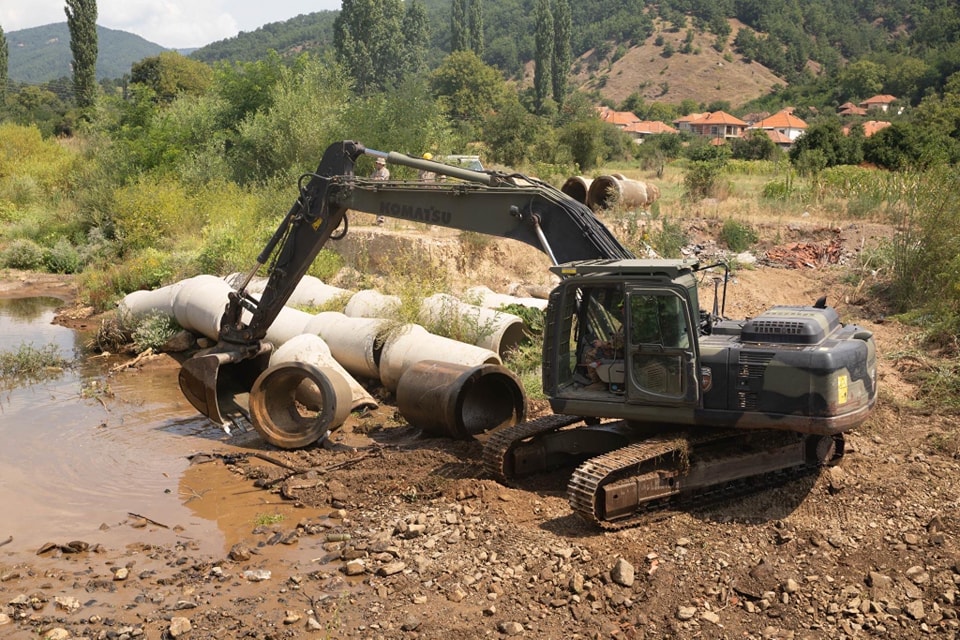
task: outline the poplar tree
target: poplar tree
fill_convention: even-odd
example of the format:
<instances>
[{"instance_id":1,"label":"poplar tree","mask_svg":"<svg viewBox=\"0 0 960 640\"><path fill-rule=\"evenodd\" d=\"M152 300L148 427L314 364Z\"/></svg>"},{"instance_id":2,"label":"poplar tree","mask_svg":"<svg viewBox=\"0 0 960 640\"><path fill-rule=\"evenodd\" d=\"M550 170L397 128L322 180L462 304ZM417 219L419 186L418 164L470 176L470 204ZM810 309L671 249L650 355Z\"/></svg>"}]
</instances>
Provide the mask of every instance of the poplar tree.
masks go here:
<instances>
[{"instance_id":1,"label":"poplar tree","mask_svg":"<svg viewBox=\"0 0 960 640\"><path fill-rule=\"evenodd\" d=\"M97 7L96 0L66 0L65 12L70 34L70 47L73 57L73 82L76 105L82 110L86 110L94 106L97 97L96 64L98 53L97 26Z\"/></svg>"},{"instance_id":2,"label":"poplar tree","mask_svg":"<svg viewBox=\"0 0 960 640\"><path fill-rule=\"evenodd\" d=\"M3 29L0 26L0 111L4 107L7 89L8 71L8 46Z\"/></svg>"},{"instance_id":3,"label":"poplar tree","mask_svg":"<svg viewBox=\"0 0 960 640\"><path fill-rule=\"evenodd\" d=\"M469 23L470 42L472 46L472 50L476 53L478 57L482 58L484 51L484 34L482 6L482 0L470 0Z\"/></svg>"},{"instance_id":4,"label":"poplar tree","mask_svg":"<svg viewBox=\"0 0 960 640\"><path fill-rule=\"evenodd\" d=\"M336 58L347 70L355 82L355 88L358 94L394 86L402 78L405 64L402 33L403 7L401 0L343 0L341 10L334 23Z\"/></svg>"},{"instance_id":5,"label":"poplar tree","mask_svg":"<svg viewBox=\"0 0 960 640\"><path fill-rule=\"evenodd\" d=\"M536 12L535 57L534 85L537 107L541 110L550 96L551 88L551 68L554 50L554 23L549 0L537 0Z\"/></svg>"},{"instance_id":6,"label":"poplar tree","mask_svg":"<svg viewBox=\"0 0 960 640\"><path fill-rule=\"evenodd\" d=\"M451 52L470 50L470 35L468 30L467 17L467 0L453 0L451 12Z\"/></svg>"},{"instance_id":7,"label":"poplar tree","mask_svg":"<svg viewBox=\"0 0 960 640\"><path fill-rule=\"evenodd\" d=\"M402 28L405 49L404 54L404 72L414 74L421 72L426 68L425 55L429 33L429 21L423 3L419 0L411 0L404 14Z\"/></svg>"},{"instance_id":8,"label":"poplar tree","mask_svg":"<svg viewBox=\"0 0 960 640\"><path fill-rule=\"evenodd\" d=\"M553 99L558 105L562 105L566 94L568 73L572 62L571 40L572 20L570 8L568 0L555 0L554 25L555 40L554 45L554 53L552 63L552 79Z\"/></svg>"}]
</instances>

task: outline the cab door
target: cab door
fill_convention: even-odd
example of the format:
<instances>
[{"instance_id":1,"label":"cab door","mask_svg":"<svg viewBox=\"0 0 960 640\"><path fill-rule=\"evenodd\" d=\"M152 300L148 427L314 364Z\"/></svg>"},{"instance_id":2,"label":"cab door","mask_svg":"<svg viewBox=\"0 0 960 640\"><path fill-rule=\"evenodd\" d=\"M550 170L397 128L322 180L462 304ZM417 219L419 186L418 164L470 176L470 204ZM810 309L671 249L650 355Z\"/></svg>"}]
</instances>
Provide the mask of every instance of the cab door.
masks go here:
<instances>
[{"instance_id":1,"label":"cab door","mask_svg":"<svg viewBox=\"0 0 960 640\"><path fill-rule=\"evenodd\" d=\"M650 288L634 287L626 290L625 311L626 328L625 357L626 398L628 403L678 407L698 407L701 403L696 333L692 321L686 291L681 288Z\"/></svg>"}]
</instances>

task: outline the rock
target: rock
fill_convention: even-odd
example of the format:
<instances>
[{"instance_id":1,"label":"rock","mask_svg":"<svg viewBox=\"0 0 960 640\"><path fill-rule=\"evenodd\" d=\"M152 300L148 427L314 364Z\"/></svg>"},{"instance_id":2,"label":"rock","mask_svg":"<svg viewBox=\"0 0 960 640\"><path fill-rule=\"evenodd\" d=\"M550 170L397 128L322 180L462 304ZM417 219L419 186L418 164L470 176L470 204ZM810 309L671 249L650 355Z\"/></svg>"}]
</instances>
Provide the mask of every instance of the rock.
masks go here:
<instances>
[{"instance_id":1,"label":"rock","mask_svg":"<svg viewBox=\"0 0 960 640\"><path fill-rule=\"evenodd\" d=\"M508 636L514 636L522 634L524 630L523 624L513 621L511 622L503 622L498 625L498 630L502 633Z\"/></svg>"},{"instance_id":2,"label":"rock","mask_svg":"<svg viewBox=\"0 0 960 640\"><path fill-rule=\"evenodd\" d=\"M711 623L715 625L720 626L720 616L716 613L712 611L704 611L700 616L701 619Z\"/></svg>"},{"instance_id":3,"label":"rock","mask_svg":"<svg viewBox=\"0 0 960 640\"><path fill-rule=\"evenodd\" d=\"M178 353L186 351L192 348L196 341L194 334L185 330L181 330L169 338L161 347L161 351L169 353Z\"/></svg>"},{"instance_id":4,"label":"rock","mask_svg":"<svg viewBox=\"0 0 960 640\"><path fill-rule=\"evenodd\" d=\"M129 575L129 570L125 567L121 567L116 570L113 577L114 581L123 581L127 579Z\"/></svg>"},{"instance_id":5,"label":"rock","mask_svg":"<svg viewBox=\"0 0 960 640\"><path fill-rule=\"evenodd\" d=\"M11 619L9 615L5 613L0 613L0 626L6 625L11 623Z\"/></svg>"},{"instance_id":6,"label":"rock","mask_svg":"<svg viewBox=\"0 0 960 640\"><path fill-rule=\"evenodd\" d=\"M912 601L906 605L905 612L909 617L915 620L920 620L924 618L925 614L924 606L922 600L917 599Z\"/></svg>"},{"instance_id":7,"label":"rock","mask_svg":"<svg viewBox=\"0 0 960 640\"><path fill-rule=\"evenodd\" d=\"M385 577L397 574L404 570L407 564L401 561L397 561L386 564L378 569L378 575Z\"/></svg>"},{"instance_id":8,"label":"rock","mask_svg":"<svg viewBox=\"0 0 960 640\"><path fill-rule=\"evenodd\" d=\"M294 611L287 611L283 620L283 625L290 625L299 622L302 618L300 614Z\"/></svg>"},{"instance_id":9,"label":"rock","mask_svg":"<svg viewBox=\"0 0 960 640\"><path fill-rule=\"evenodd\" d=\"M228 555L229 559L238 562L248 561L251 557L250 549L241 543L238 543L232 546Z\"/></svg>"},{"instance_id":10,"label":"rock","mask_svg":"<svg viewBox=\"0 0 960 640\"><path fill-rule=\"evenodd\" d=\"M634 584L635 576L634 566L624 559L620 557L611 571L611 579L616 583L622 586L630 587Z\"/></svg>"},{"instance_id":11,"label":"rock","mask_svg":"<svg viewBox=\"0 0 960 640\"><path fill-rule=\"evenodd\" d=\"M64 596L55 596L54 601L57 608L70 612L75 612L81 608L81 603L77 598Z\"/></svg>"},{"instance_id":12,"label":"rock","mask_svg":"<svg viewBox=\"0 0 960 640\"><path fill-rule=\"evenodd\" d=\"M186 635L192 628L190 621L184 617L172 617L168 629L169 637L176 638Z\"/></svg>"},{"instance_id":13,"label":"rock","mask_svg":"<svg viewBox=\"0 0 960 640\"><path fill-rule=\"evenodd\" d=\"M309 631L323 631L324 629L323 625L314 617L311 616L308 620L306 626Z\"/></svg>"},{"instance_id":14,"label":"rock","mask_svg":"<svg viewBox=\"0 0 960 640\"><path fill-rule=\"evenodd\" d=\"M676 615L678 619L683 621L690 620L695 617L697 611L696 607L682 606L678 608Z\"/></svg>"},{"instance_id":15,"label":"rock","mask_svg":"<svg viewBox=\"0 0 960 640\"><path fill-rule=\"evenodd\" d=\"M915 584L920 585L928 583L930 579L930 574L921 566L912 566L906 570L905 575Z\"/></svg>"},{"instance_id":16,"label":"rock","mask_svg":"<svg viewBox=\"0 0 960 640\"><path fill-rule=\"evenodd\" d=\"M401 629L408 632L413 631L420 627L421 623L420 619L413 615L407 617L401 625Z\"/></svg>"},{"instance_id":17,"label":"rock","mask_svg":"<svg viewBox=\"0 0 960 640\"><path fill-rule=\"evenodd\" d=\"M57 627L48 631L42 636L43 640L69 640L73 635L68 631L66 629Z\"/></svg>"},{"instance_id":18,"label":"rock","mask_svg":"<svg viewBox=\"0 0 960 640\"><path fill-rule=\"evenodd\" d=\"M799 585L797 581L792 578L788 578L784 584L783 588L785 592L790 594L795 593L799 590Z\"/></svg>"}]
</instances>

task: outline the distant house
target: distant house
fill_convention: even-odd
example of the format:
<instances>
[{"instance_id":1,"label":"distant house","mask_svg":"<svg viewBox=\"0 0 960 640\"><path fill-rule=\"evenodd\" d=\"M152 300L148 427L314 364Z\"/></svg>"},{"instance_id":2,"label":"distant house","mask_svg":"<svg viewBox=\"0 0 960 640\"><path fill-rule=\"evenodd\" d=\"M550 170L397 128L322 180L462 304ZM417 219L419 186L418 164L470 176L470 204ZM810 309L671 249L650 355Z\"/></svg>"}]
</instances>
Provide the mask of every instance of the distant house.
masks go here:
<instances>
[{"instance_id":1,"label":"distant house","mask_svg":"<svg viewBox=\"0 0 960 640\"><path fill-rule=\"evenodd\" d=\"M678 130L660 121L639 121L641 122L632 123L626 126L623 130L631 135L636 143L642 143L645 138L652 135L663 134L677 134Z\"/></svg>"},{"instance_id":2,"label":"distant house","mask_svg":"<svg viewBox=\"0 0 960 640\"><path fill-rule=\"evenodd\" d=\"M790 112L793 110L782 110L748 127L748 130L763 130L779 146L789 146L807 129L807 124L801 119Z\"/></svg>"},{"instance_id":3,"label":"distant house","mask_svg":"<svg viewBox=\"0 0 960 640\"><path fill-rule=\"evenodd\" d=\"M748 123L722 111L717 111L703 115L699 118L686 123L693 133L704 137L708 137L717 142L722 143L727 140L741 137Z\"/></svg>"},{"instance_id":4,"label":"distant house","mask_svg":"<svg viewBox=\"0 0 960 640\"><path fill-rule=\"evenodd\" d=\"M693 133L692 123L708 115L704 113L692 113L672 121L678 131Z\"/></svg>"},{"instance_id":5,"label":"distant house","mask_svg":"<svg viewBox=\"0 0 960 640\"><path fill-rule=\"evenodd\" d=\"M861 116L866 115L867 111L866 109L858 106L850 102L846 102L838 108L838 115L845 116Z\"/></svg>"},{"instance_id":6,"label":"distant house","mask_svg":"<svg viewBox=\"0 0 960 640\"><path fill-rule=\"evenodd\" d=\"M877 95L860 102L859 107L868 111L872 109L876 109L884 112L888 112L894 102L898 99L892 95L884 94L882 95Z\"/></svg>"},{"instance_id":7,"label":"distant house","mask_svg":"<svg viewBox=\"0 0 960 640\"><path fill-rule=\"evenodd\" d=\"M631 112L616 111L607 107L602 106L597 108L601 120L614 125L623 130L628 125L640 122L640 118Z\"/></svg>"},{"instance_id":8,"label":"distant house","mask_svg":"<svg viewBox=\"0 0 960 640\"><path fill-rule=\"evenodd\" d=\"M865 137L869 137L881 130L891 125L891 123L887 121L882 121L872 120L861 123ZM844 135L849 135L851 128L850 126L844 126L843 131Z\"/></svg>"}]
</instances>

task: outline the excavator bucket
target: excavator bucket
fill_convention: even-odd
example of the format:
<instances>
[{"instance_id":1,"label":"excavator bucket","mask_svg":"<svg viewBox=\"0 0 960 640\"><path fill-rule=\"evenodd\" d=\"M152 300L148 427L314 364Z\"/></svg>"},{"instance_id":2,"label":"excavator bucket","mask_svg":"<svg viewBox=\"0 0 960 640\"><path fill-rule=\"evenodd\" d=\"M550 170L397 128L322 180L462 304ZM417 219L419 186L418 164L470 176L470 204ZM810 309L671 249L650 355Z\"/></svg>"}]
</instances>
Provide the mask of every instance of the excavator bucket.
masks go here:
<instances>
[{"instance_id":1,"label":"excavator bucket","mask_svg":"<svg viewBox=\"0 0 960 640\"><path fill-rule=\"evenodd\" d=\"M211 352L194 356L183 363L179 375L179 384L182 392L189 402L201 413L230 432L232 426L246 426L250 424L249 393L257 377L267 368L271 349L270 343L261 343L259 350L252 355L245 351L215 348Z\"/></svg>"}]
</instances>

